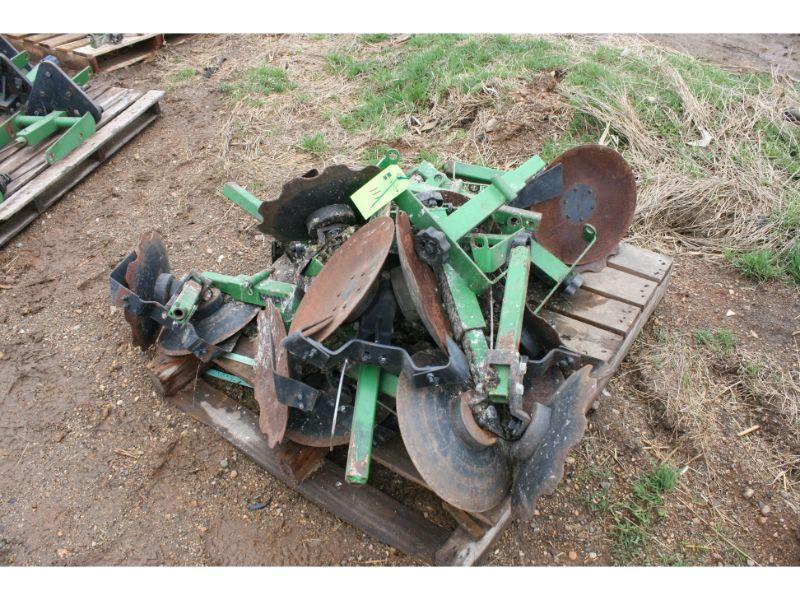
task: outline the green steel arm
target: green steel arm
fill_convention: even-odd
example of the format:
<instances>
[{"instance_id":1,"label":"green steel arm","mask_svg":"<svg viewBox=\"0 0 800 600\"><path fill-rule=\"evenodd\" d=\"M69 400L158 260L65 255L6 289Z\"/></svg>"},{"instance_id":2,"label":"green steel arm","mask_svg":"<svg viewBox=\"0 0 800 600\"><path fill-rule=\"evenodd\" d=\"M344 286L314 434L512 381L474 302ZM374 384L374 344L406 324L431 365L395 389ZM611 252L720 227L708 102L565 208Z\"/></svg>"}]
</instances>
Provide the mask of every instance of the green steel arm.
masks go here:
<instances>
[{"instance_id":1,"label":"green steel arm","mask_svg":"<svg viewBox=\"0 0 800 600\"><path fill-rule=\"evenodd\" d=\"M224 185L223 190L223 194L229 199L239 206L255 219L259 224L263 223L263 218L259 211L262 201L242 187L235 183L229 182Z\"/></svg>"},{"instance_id":2,"label":"green steel arm","mask_svg":"<svg viewBox=\"0 0 800 600\"><path fill-rule=\"evenodd\" d=\"M490 184L497 175L504 173L502 171L488 167L453 161L449 161L443 166L442 170L451 177L482 184Z\"/></svg>"},{"instance_id":3,"label":"green steel arm","mask_svg":"<svg viewBox=\"0 0 800 600\"><path fill-rule=\"evenodd\" d=\"M496 349L518 352L526 303L531 256L528 246L516 246L511 250L495 344ZM496 402L507 398L509 394L509 383L510 367L506 365L495 365L495 370L498 376L498 382L496 388L490 392L491 399Z\"/></svg>"},{"instance_id":4,"label":"green steel arm","mask_svg":"<svg viewBox=\"0 0 800 600\"><path fill-rule=\"evenodd\" d=\"M348 483L359 484L365 484L368 479L370 466L377 402L380 386L381 372L380 367L374 365L360 364L358 371L358 379L352 421L350 442L348 451L345 478Z\"/></svg>"}]
</instances>

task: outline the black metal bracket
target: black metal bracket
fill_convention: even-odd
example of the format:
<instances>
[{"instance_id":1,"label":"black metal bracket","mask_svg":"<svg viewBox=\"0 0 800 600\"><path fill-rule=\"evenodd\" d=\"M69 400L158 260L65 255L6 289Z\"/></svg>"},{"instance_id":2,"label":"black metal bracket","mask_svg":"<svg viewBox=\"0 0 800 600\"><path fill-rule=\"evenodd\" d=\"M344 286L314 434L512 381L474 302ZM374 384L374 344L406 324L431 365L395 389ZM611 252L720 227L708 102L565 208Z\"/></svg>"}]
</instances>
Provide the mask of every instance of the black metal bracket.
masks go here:
<instances>
[{"instance_id":1,"label":"black metal bracket","mask_svg":"<svg viewBox=\"0 0 800 600\"><path fill-rule=\"evenodd\" d=\"M346 359L352 362L376 365L391 373L398 375L402 372L411 378L414 384L419 387L463 383L469 378L469 368L467 359L459 347L452 339L448 338L447 343L449 358L448 364L422 367L415 364L412 358L403 348L357 339L350 340L335 350L329 349L321 343L306 337L299 332L287 336L283 342L284 348L292 355L322 369L341 364Z\"/></svg>"},{"instance_id":2,"label":"black metal bracket","mask_svg":"<svg viewBox=\"0 0 800 600\"><path fill-rule=\"evenodd\" d=\"M552 167L535 175L532 179L528 181L522 190L513 201L509 203L512 207L527 209L540 203L562 195L563 193L563 165L560 163Z\"/></svg>"},{"instance_id":3,"label":"black metal bracket","mask_svg":"<svg viewBox=\"0 0 800 600\"><path fill-rule=\"evenodd\" d=\"M17 110L27 102L31 92L32 86L31 82L26 77L24 72L11 62L11 59L0 51L0 110L12 112Z\"/></svg>"},{"instance_id":4,"label":"black metal bracket","mask_svg":"<svg viewBox=\"0 0 800 600\"><path fill-rule=\"evenodd\" d=\"M65 111L69 117L80 117L87 113L91 114L96 123L100 121L103 109L94 103L85 93L61 68L51 61L43 60L39 63L36 75L25 110L25 114L43 116L55 111Z\"/></svg>"}]
</instances>

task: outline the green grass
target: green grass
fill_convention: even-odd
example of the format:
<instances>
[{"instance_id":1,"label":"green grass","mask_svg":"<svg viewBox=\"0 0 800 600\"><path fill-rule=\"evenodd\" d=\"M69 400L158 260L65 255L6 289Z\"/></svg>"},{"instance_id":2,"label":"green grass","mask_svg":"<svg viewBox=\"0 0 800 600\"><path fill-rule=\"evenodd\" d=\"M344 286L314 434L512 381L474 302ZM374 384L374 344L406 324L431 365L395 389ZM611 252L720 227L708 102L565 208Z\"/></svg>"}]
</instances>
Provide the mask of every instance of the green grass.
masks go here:
<instances>
[{"instance_id":1,"label":"green grass","mask_svg":"<svg viewBox=\"0 0 800 600\"><path fill-rule=\"evenodd\" d=\"M761 282L782 279L789 269L789 263L784 264L781 255L768 248L759 248L744 252L735 253L731 251L725 253L727 259L746 277Z\"/></svg>"},{"instance_id":2,"label":"green grass","mask_svg":"<svg viewBox=\"0 0 800 600\"><path fill-rule=\"evenodd\" d=\"M263 105L265 97L275 93L282 93L289 90L295 89L296 85L291 81L286 70L271 66L263 65L247 69L236 82L222 84L219 89L230 97L232 101L237 102L244 98L251 104L257 106Z\"/></svg>"},{"instance_id":3,"label":"green grass","mask_svg":"<svg viewBox=\"0 0 800 600\"><path fill-rule=\"evenodd\" d=\"M705 347L722 356L729 356L735 348L737 344L737 340L733 332L727 329L718 329L714 330L706 329L695 329L693 332L693 338L696 344Z\"/></svg>"},{"instance_id":4,"label":"green grass","mask_svg":"<svg viewBox=\"0 0 800 600\"><path fill-rule=\"evenodd\" d=\"M170 75L167 90L170 91L194 78L197 74L196 68L186 67L178 70Z\"/></svg>"},{"instance_id":5,"label":"green grass","mask_svg":"<svg viewBox=\"0 0 800 600\"><path fill-rule=\"evenodd\" d=\"M677 471L669 464L660 464L634 482L627 498L621 501L613 501L609 490L599 490L592 495L589 505L591 509L608 515L612 523L610 531L613 542L612 554L622 563L626 563L643 558L650 527L659 520L666 516L664 505L664 495L677 486Z\"/></svg>"},{"instance_id":6,"label":"green grass","mask_svg":"<svg viewBox=\"0 0 800 600\"><path fill-rule=\"evenodd\" d=\"M352 78L362 75L366 78L359 105L341 116L340 124L349 131L372 129L384 132L389 126L389 121L400 115L426 110L455 90L465 93L476 92L491 81L501 86L504 81L517 77L522 77L545 68L556 68L567 60L564 43L540 39L515 39L505 35L472 37L449 35L418 35L413 37L399 50L395 50L390 54L382 49L372 54L370 58L360 60L336 54L326 58L328 68Z\"/></svg>"},{"instance_id":7,"label":"green grass","mask_svg":"<svg viewBox=\"0 0 800 600\"><path fill-rule=\"evenodd\" d=\"M328 145L322 134L318 133L317 134L306 136L302 139L300 146L305 151L316 156L321 156L326 153L328 149Z\"/></svg>"},{"instance_id":8,"label":"green grass","mask_svg":"<svg viewBox=\"0 0 800 600\"><path fill-rule=\"evenodd\" d=\"M385 41L390 38L390 34L382 33L374 33L370 34L364 34L359 37L360 41L367 44L373 44Z\"/></svg>"}]
</instances>

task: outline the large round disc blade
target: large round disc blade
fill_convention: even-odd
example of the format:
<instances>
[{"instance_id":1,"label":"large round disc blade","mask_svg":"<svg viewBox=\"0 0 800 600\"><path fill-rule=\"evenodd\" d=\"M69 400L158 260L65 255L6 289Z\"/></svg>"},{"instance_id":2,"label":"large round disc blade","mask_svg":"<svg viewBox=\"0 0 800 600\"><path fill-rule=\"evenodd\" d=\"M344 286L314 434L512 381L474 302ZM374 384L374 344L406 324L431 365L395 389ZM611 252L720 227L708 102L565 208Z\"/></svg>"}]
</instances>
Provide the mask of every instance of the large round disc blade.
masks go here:
<instances>
[{"instance_id":1,"label":"large round disc blade","mask_svg":"<svg viewBox=\"0 0 800 600\"><path fill-rule=\"evenodd\" d=\"M558 164L563 166L563 195L531 207L543 216L534 237L539 243L565 263L572 264L582 252L586 244L582 233L584 224L591 224L597 230L597 240L580 262L581 265L602 261L614 252L618 244L627 232L633 218L636 204L636 188L634 175L630 167L620 154L608 147L597 145L586 145L570 149L551 162L548 169Z\"/></svg>"},{"instance_id":2,"label":"large round disc blade","mask_svg":"<svg viewBox=\"0 0 800 600\"><path fill-rule=\"evenodd\" d=\"M378 277L391 247L394 236L394 223L389 216L376 218L357 230L349 239L336 250L313 281L298 307L288 334L299 332L318 341L323 341L341 325L356 310L363 299L367 296Z\"/></svg>"},{"instance_id":3,"label":"large round disc blade","mask_svg":"<svg viewBox=\"0 0 800 600\"><path fill-rule=\"evenodd\" d=\"M414 238L410 222L407 213L398 210L396 219L397 237L397 249L404 279L417 313L438 346L443 351L447 352L447 340L448 336L452 337L450 325L444 310L435 275L431 267L419 258L414 247Z\"/></svg>"},{"instance_id":4,"label":"large round disc blade","mask_svg":"<svg viewBox=\"0 0 800 600\"><path fill-rule=\"evenodd\" d=\"M353 170L344 165L331 165L321 173L313 170L286 183L277 199L266 201L260 205L259 212L263 218L260 230L283 242L310 239L305 221L318 209L334 204L348 204L352 194L381 171L377 166L369 166L359 170Z\"/></svg>"},{"instance_id":5,"label":"large round disc blade","mask_svg":"<svg viewBox=\"0 0 800 600\"><path fill-rule=\"evenodd\" d=\"M452 505L469 512L484 512L499 504L506 495L511 483L511 469L500 445L492 442L492 437L481 430L473 437L468 433L477 424L465 422L472 415L462 412L462 394L457 388L437 386L417 388L404 373L399 379L396 396L396 409L401 434L410 458L425 481L436 494ZM417 364L441 364L444 360L440 352L421 352L413 356Z\"/></svg>"},{"instance_id":6,"label":"large round disc blade","mask_svg":"<svg viewBox=\"0 0 800 600\"><path fill-rule=\"evenodd\" d=\"M141 300L154 300L156 280L161 273L169 273L170 269L166 248L161 237L155 232L149 232L141 235L135 251L137 258L127 266L125 278L128 288L136 294ZM154 342L161 325L146 316L138 316L126 310L123 314L131 327L134 342L143 349L148 348Z\"/></svg>"}]
</instances>

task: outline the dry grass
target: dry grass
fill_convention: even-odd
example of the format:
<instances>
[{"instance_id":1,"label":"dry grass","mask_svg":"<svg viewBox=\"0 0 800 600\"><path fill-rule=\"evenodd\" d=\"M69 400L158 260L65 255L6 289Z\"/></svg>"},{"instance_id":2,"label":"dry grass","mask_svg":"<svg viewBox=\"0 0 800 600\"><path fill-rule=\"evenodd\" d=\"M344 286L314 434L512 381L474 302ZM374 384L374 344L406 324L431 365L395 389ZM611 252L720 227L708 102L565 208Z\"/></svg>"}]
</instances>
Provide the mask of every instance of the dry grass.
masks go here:
<instances>
[{"instance_id":1,"label":"dry grass","mask_svg":"<svg viewBox=\"0 0 800 600\"><path fill-rule=\"evenodd\" d=\"M800 351L795 350L793 362L786 364L765 355L739 350L727 355L702 347L683 336L675 335L639 343L635 358L641 368L638 373L639 390L643 400L658 407L662 424L673 432L677 443L685 447L690 454L702 455L710 486L718 482L718 474L726 472L733 463L753 480L781 492L790 507L800 515ZM739 435L755 425L760 426L752 434Z\"/></svg>"},{"instance_id":2,"label":"dry grass","mask_svg":"<svg viewBox=\"0 0 800 600\"><path fill-rule=\"evenodd\" d=\"M800 149L800 129L782 118L785 107L800 105L799 87L787 78L774 76L767 81L755 82L747 88L704 80L703 67L697 67L693 92L682 73L672 65L677 56L685 63L691 60L678 53L660 48L632 36L604 38L603 44L620 51L626 61L638 61L650 68L645 80L661 82L660 94L647 97L662 120L656 127L642 121L641 88L636 77L615 81L599 95L597 89L565 86L564 90L578 110L610 128L617 136L618 145L639 177L637 215L633 230L635 237L648 243L679 245L684 248L709 252L731 249L745 251L759 246L778 251L787 250L798 234L777 227L773 219L785 210L790 191L798 191L798 174L764 156L765 126L773 124L787 148ZM571 42L575 56L589 55L599 40L593 38L577 38ZM693 146L705 138L706 147Z\"/></svg>"}]
</instances>

